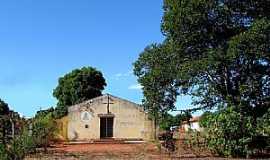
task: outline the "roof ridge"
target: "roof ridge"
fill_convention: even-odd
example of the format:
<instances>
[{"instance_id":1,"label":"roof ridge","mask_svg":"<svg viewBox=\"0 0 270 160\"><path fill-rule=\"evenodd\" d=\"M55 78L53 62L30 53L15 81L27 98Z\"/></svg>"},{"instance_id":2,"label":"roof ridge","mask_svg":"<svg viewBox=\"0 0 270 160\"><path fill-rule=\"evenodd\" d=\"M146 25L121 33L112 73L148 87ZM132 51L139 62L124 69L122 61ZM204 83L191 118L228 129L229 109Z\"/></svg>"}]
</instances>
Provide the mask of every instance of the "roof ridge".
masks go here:
<instances>
[{"instance_id":1,"label":"roof ridge","mask_svg":"<svg viewBox=\"0 0 270 160\"><path fill-rule=\"evenodd\" d=\"M141 111L146 113L141 104L138 104L129 100L122 98L121 98L117 96L111 95L113 94L106 93L104 94L103 94L100 96L90 99L84 101L73 105L67 107L69 108L80 105L88 103L92 103L96 100L100 99L104 97L109 96L120 100L123 101L130 103L136 106L136 108L140 110Z\"/></svg>"}]
</instances>

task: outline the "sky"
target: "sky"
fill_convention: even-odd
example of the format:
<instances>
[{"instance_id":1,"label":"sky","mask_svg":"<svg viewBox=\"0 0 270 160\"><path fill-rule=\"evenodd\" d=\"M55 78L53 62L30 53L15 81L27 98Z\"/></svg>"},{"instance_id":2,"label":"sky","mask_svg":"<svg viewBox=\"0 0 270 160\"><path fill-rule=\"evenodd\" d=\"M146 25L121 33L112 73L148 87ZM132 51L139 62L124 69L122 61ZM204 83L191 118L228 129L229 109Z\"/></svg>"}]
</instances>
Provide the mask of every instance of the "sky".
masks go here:
<instances>
[{"instance_id":1,"label":"sky","mask_svg":"<svg viewBox=\"0 0 270 160\"><path fill-rule=\"evenodd\" d=\"M132 72L133 67L132 65L146 46L152 43L158 43L162 42L164 38L161 32L160 27L163 12L162 7L163 3L162 0L135 0L137 1L117 0L111 1L103 0L9 0L0 2L0 98L9 104L10 108L27 117L32 117L38 110L47 108L56 105L57 101L52 94L54 89L58 83L58 78L75 69L85 66L91 66L96 68L102 72L107 82L107 87L103 93L107 93L127 99L137 103L141 103L142 92L136 78ZM190 98L185 97L177 104L185 106L190 102Z\"/></svg>"}]
</instances>

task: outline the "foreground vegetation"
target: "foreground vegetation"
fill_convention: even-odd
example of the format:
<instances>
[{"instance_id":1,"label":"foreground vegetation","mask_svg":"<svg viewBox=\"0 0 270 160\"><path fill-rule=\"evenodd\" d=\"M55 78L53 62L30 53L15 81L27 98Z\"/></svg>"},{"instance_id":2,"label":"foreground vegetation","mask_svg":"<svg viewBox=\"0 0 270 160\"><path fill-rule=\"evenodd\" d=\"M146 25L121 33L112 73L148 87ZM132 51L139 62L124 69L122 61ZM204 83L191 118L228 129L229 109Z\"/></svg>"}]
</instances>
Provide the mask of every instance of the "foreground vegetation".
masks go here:
<instances>
[{"instance_id":1,"label":"foreground vegetation","mask_svg":"<svg viewBox=\"0 0 270 160\"><path fill-rule=\"evenodd\" d=\"M0 154L1 160L22 160L27 155L31 153L35 153L37 148L44 148L45 153L49 145L53 140L55 136L56 130L56 126L55 121L51 114L47 114L42 116L37 116L31 119L25 120L27 119L22 118L15 112L9 110L8 104L0 100L0 118L1 122L0 131L0 137L1 141L0 146Z\"/></svg>"}]
</instances>

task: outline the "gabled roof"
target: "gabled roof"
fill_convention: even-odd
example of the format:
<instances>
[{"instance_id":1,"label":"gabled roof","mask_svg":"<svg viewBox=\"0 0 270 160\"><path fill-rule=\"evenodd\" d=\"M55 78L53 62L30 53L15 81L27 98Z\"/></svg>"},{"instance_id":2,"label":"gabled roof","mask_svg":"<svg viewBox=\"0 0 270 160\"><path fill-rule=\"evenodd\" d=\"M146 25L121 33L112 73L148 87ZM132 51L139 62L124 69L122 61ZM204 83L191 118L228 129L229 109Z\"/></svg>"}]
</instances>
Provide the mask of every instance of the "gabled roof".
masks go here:
<instances>
[{"instance_id":1,"label":"gabled roof","mask_svg":"<svg viewBox=\"0 0 270 160\"><path fill-rule=\"evenodd\" d=\"M113 99L117 99L124 102L132 104L132 106L137 106L135 107L141 111L146 112L142 109L144 108L139 104L135 103L125 99L112 95L107 93L108 94L104 94L98 97L91 99L85 101L74 105L68 107L70 111L71 108L71 110L78 107L79 106L87 104L92 104L101 99L105 99L104 98L109 96L110 97L115 98Z\"/></svg>"}]
</instances>

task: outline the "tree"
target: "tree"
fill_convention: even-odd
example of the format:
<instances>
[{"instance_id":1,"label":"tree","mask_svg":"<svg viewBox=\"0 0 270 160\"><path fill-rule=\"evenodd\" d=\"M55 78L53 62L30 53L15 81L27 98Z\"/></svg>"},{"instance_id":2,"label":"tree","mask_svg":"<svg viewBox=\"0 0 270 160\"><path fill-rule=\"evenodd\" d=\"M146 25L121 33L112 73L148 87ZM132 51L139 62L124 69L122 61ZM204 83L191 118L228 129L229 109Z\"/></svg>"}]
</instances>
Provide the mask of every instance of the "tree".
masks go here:
<instances>
[{"instance_id":1,"label":"tree","mask_svg":"<svg viewBox=\"0 0 270 160\"><path fill-rule=\"evenodd\" d=\"M166 131L170 130L170 127L174 126L175 122L174 116L168 113L169 114L164 115L161 120L159 125L160 129Z\"/></svg>"},{"instance_id":2,"label":"tree","mask_svg":"<svg viewBox=\"0 0 270 160\"><path fill-rule=\"evenodd\" d=\"M53 114L55 110L53 107L50 107L50 108L43 110L37 111L36 115L35 113L35 118L41 117L45 117L47 115L51 113Z\"/></svg>"},{"instance_id":3,"label":"tree","mask_svg":"<svg viewBox=\"0 0 270 160\"><path fill-rule=\"evenodd\" d=\"M24 128L22 132L14 138L11 141L8 147L6 147L6 153L8 156L8 158L2 158L5 160L20 160L25 158L26 156L27 155L36 151L36 145L34 142L34 137L32 137L29 133L27 126L24 126L27 128Z\"/></svg>"},{"instance_id":4,"label":"tree","mask_svg":"<svg viewBox=\"0 0 270 160\"><path fill-rule=\"evenodd\" d=\"M10 111L7 103L6 103L0 99L0 141L5 145L7 143L9 131L10 131L11 127L10 119L9 114Z\"/></svg>"},{"instance_id":5,"label":"tree","mask_svg":"<svg viewBox=\"0 0 270 160\"><path fill-rule=\"evenodd\" d=\"M58 118L66 115L67 113L67 107L84 101L101 95L103 90L106 85L106 83L102 73L94 68L90 67L82 67L84 68L74 70L63 77L59 78L58 86L54 89L53 94L58 100L58 101L55 113Z\"/></svg>"},{"instance_id":6,"label":"tree","mask_svg":"<svg viewBox=\"0 0 270 160\"><path fill-rule=\"evenodd\" d=\"M175 57L175 61L180 65L178 72L175 78L182 82L179 89L186 91L186 87L191 95L197 97L196 103L203 107L209 108L226 106L230 103L237 106L241 104L247 97L242 95L241 91L245 86L249 93L256 93L254 83L261 84L257 89L257 94L265 97L263 101L267 101L269 97L269 88L268 84L269 80L269 65L269 37L269 27L268 29L269 20L268 9L263 5L269 5L269 1L249 1L242 2L231 0L227 1L215 0L208 1L202 0L164 0L164 13L162 27L163 32L173 45ZM255 104L249 104L250 107Z\"/></svg>"},{"instance_id":7,"label":"tree","mask_svg":"<svg viewBox=\"0 0 270 160\"><path fill-rule=\"evenodd\" d=\"M168 94L160 94L160 97L149 97L145 92L147 88L152 86L153 93L160 91L160 86L166 91L173 87L173 92L168 93L187 94L193 96L193 104L198 106L202 109L215 109L219 111L224 111L226 114L237 113L241 125L236 125L242 137L232 137L237 141L244 138L250 138L251 134L244 134L249 132L245 126L245 122L248 118L255 129L259 118L267 114L270 104L270 63L269 52L270 48L269 43L270 36L269 31L270 18L269 9L270 1L251 0L243 1L229 0L225 1L221 0L164 0L164 11L163 20L161 25L163 34L166 38L164 42L159 45L166 49L162 50L152 49L151 52L143 52L136 63L141 63L141 57L149 57L142 60L144 65L139 66L138 78L143 87L146 103L157 102L164 99ZM153 79L159 82L160 77L167 77L166 74L171 79L158 85L154 86L150 83ZM165 61L169 54L171 58L169 61ZM230 112L225 112L229 109L233 110ZM141 81L145 79L148 83ZM242 143L243 147L246 143Z\"/></svg>"},{"instance_id":8,"label":"tree","mask_svg":"<svg viewBox=\"0 0 270 160\"><path fill-rule=\"evenodd\" d=\"M174 71L171 67L171 62L173 58L170 54L167 54L170 46L168 45L163 45L153 44L145 48L144 52L141 53L139 58L134 64L134 73L138 78L139 83L143 86L143 90L144 98L143 103L144 107L150 115L154 120L155 132L155 138L157 138L157 128L161 118L167 115L167 111L171 110L171 109L175 108L174 103L178 94L174 88L175 82L172 75L174 75ZM171 72L166 71L169 69Z\"/></svg>"},{"instance_id":9,"label":"tree","mask_svg":"<svg viewBox=\"0 0 270 160\"><path fill-rule=\"evenodd\" d=\"M197 98L194 104L198 104L201 108L216 109L219 111L215 119L218 130L229 137L217 136L217 144L224 140L225 144L234 142L238 143L231 146L230 150L236 152L230 154L237 155L243 155L248 153L247 147L251 142L246 140L257 140L255 139L263 133L253 133L246 125L251 125L256 129L258 119L266 114L270 106L269 100L270 96L270 75L269 40L270 22L269 10L263 5L269 5L270 1L245 1L241 2L232 0L226 1L214 0L216 1L194 0L189 1L183 0L165 0L165 12L162 25L163 32L176 48L175 53L179 57L178 62L181 66L178 75L174 77L180 77L180 81L185 82L179 89L186 87L190 88L188 93ZM223 123L219 123L225 115L230 116L236 116L236 120L241 123L234 123L232 118ZM231 124L230 127L224 128L225 124ZM243 152L235 151L241 147ZM237 132L237 136L233 136Z\"/></svg>"},{"instance_id":10,"label":"tree","mask_svg":"<svg viewBox=\"0 0 270 160\"><path fill-rule=\"evenodd\" d=\"M0 99L0 115L7 115L9 113L9 109L8 104L3 101Z\"/></svg>"},{"instance_id":11,"label":"tree","mask_svg":"<svg viewBox=\"0 0 270 160\"><path fill-rule=\"evenodd\" d=\"M10 110L8 104L3 101L0 98L0 155L1 159L6 160L23 159L23 158L26 154L30 152L30 148L28 147L33 147L32 143L31 138L33 137L28 136L24 127L25 127L25 120L22 118L20 116L17 112Z\"/></svg>"}]
</instances>

